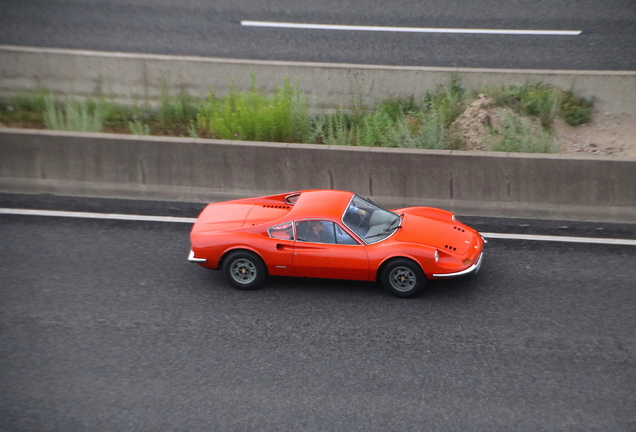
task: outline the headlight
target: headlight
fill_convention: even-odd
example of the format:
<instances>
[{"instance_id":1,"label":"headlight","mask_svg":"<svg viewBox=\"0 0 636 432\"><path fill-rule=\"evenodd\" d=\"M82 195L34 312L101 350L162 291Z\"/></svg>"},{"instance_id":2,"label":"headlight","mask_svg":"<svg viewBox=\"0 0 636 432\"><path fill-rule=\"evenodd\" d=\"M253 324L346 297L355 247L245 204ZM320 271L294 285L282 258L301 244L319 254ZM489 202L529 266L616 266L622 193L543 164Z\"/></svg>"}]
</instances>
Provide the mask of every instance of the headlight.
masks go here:
<instances>
[{"instance_id":1,"label":"headlight","mask_svg":"<svg viewBox=\"0 0 636 432\"><path fill-rule=\"evenodd\" d=\"M455 216L455 214L452 214L451 219L452 217L452 221L456 223L458 222Z\"/></svg>"}]
</instances>

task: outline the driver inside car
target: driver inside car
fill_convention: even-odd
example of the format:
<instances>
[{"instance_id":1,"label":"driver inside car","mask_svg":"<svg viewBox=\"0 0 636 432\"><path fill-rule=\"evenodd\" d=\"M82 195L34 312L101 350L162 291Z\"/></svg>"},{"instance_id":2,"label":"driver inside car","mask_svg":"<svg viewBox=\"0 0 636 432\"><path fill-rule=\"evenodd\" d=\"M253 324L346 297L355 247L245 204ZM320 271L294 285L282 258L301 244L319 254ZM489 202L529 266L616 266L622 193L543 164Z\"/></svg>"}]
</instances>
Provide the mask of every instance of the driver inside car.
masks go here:
<instances>
[{"instance_id":1,"label":"driver inside car","mask_svg":"<svg viewBox=\"0 0 636 432\"><path fill-rule=\"evenodd\" d=\"M360 222L366 218L368 211L360 208L359 208L352 204L348 207L348 208L346 212L345 217L353 217L357 216L360 218Z\"/></svg>"}]
</instances>

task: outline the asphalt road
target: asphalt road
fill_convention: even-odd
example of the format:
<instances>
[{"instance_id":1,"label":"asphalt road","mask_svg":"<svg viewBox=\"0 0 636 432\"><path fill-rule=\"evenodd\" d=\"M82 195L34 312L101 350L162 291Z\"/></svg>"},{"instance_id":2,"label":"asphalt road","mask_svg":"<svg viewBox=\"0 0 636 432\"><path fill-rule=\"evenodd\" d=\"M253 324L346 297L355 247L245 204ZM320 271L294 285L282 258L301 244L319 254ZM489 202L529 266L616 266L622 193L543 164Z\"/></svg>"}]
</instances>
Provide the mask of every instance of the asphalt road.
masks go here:
<instances>
[{"instance_id":1,"label":"asphalt road","mask_svg":"<svg viewBox=\"0 0 636 432\"><path fill-rule=\"evenodd\" d=\"M396 299L374 284L337 281L272 278L262 290L246 293L229 288L221 274L187 262L189 224L134 222L0 215L0 431L172 430L267 431L469 431L588 430L631 431L636 428L635 247L496 240L487 243L485 264L475 277L429 283L427 293L413 301ZM196 216L202 204L69 199L49 196L0 195L0 207L26 207L107 212ZM466 218L485 231L533 230L538 233L559 232L636 238L636 226Z\"/></svg>"},{"instance_id":2,"label":"asphalt road","mask_svg":"<svg viewBox=\"0 0 636 432\"><path fill-rule=\"evenodd\" d=\"M219 57L230 58L393 65L550 69L636 70L636 3L632 0L538 0L430 1L408 0L389 3L377 0L304 2L293 0L260 1L250 0L217 1L203 0L48 0L1 0L0 5L0 44ZM557 30L582 30L579 36L543 36L407 33L256 28L241 26L243 20L304 23L402 27Z\"/></svg>"}]
</instances>

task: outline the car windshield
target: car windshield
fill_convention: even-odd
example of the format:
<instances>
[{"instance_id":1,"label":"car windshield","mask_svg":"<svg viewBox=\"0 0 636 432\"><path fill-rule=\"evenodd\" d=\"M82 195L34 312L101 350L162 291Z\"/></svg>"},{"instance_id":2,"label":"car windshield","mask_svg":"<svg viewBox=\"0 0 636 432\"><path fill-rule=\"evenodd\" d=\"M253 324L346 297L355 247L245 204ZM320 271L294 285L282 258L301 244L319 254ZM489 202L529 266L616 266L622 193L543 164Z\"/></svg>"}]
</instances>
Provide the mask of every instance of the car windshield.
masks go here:
<instances>
[{"instance_id":1,"label":"car windshield","mask_svg":"<svg viewBox=\"0 0 636 432\"><path fill-rule=\"evenodd\" d=\"M371 202L356 195L351 201L343 216L343 223L367 243L375 243L383 240L391 235L400 227L401 221L401 216L394 212L382 209Z\"/></svg>"}]
</instances>

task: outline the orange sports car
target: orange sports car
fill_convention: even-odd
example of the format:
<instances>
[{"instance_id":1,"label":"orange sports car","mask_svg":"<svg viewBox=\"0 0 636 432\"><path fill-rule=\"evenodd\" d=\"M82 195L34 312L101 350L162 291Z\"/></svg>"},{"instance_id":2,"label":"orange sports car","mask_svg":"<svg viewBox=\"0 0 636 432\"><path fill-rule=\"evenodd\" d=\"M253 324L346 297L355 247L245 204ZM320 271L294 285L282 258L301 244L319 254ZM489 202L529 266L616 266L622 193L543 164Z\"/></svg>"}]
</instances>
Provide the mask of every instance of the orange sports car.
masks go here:
<instances>
[{"instance_id":1,"label":"orange sports car","mask_svg":"<svg viewBox=\"0 0 636 432\"><path fill-rule=\"evenodd\" d=\"M397 297L412 297L420 292L428 279L448 278L477 272L481 265L484 240L477 231L457 221L453 213L431 207L413 207L391 210L382 209L372 202L350 192L330 190L311 190L263 197L243 199L209 204L201 213L191 231L191 249L188 260L211 269L222 269L230 284L239 289L254 289L263 283L267 275L378 281Z\"/></svg>"}]
</instances>

